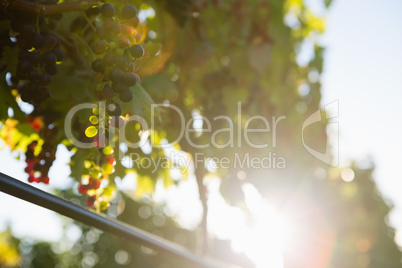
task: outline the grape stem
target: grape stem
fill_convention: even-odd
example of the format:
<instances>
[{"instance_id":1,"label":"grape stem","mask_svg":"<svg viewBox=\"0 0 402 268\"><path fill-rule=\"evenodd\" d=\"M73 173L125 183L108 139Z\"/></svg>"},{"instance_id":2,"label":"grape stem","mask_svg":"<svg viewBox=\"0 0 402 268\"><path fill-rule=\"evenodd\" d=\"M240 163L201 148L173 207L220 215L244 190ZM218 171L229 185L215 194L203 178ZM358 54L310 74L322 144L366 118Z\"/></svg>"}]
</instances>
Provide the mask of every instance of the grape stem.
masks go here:
<instances>
[{"instance_id":1,"label":"grape stem","mask_svg":"<svg viewBox=\"0 0 402 268\"><path fill-rule=\"evenodd\" d=\"M84 11L93 6L99 6L102 4L97 0L88 0L76 2L65 2L58 4L45 5L27 1L25 0L1 0L0 3L7 8L19 10L24 12L31 13L38 15L42 15L44 16L76 11Z\"/></svg>"},{"instance_id":2,"label":"grape stem","mask_svg":"<svg viewBox=\"0 0 402 268\"><path fill-rule=\"evenodd\" d=\"M203 256L204 256L209 253L208 252L208 230L207 226L208 208L206 189L204 185L204 177L206 173L204 168L198 167L195 170L195 175L197 183L199 194L200 201L203 208L202 219L201 218L199 237L197 248L199 254ZM193 156L193 159L195 159L195 156Z\"/></svg>"}]
</instances>

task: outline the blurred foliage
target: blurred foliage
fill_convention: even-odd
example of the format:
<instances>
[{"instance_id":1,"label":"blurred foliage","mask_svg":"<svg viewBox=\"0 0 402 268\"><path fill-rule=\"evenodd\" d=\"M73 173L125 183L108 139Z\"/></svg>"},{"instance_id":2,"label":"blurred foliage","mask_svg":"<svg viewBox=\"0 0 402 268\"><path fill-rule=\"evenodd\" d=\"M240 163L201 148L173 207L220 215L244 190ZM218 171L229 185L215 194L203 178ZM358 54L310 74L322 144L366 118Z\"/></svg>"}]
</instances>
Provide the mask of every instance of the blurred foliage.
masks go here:
<instances>
[{"instance_id":1,"label":"blurred foliage","mask_svg":"<svg viewBox=\"0 0 402 268\"><path fill-rule=\"evenodd\" d=\"M18 251L18 243L19 243L18 239L17 239L13 237L10 229L8 229L0 233L0 263L1 267L16 267L20 262L20 255Z\"/></svg>"}]
</instances>

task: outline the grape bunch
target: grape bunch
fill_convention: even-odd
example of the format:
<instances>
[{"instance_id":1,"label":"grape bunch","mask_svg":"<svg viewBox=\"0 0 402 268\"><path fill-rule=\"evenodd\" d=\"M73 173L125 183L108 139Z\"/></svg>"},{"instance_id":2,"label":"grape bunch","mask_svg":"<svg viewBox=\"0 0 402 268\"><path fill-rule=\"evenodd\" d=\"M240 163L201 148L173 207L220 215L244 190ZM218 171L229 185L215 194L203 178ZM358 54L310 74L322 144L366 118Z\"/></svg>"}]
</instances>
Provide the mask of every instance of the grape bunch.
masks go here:
<instances>
[{"instance_id":1,"label":"grape bunch","mask_svg":"<svg viewBox=\"0 0 402 268\"><path fill-rule=\"evenodd\" d=\"M114 152L107 142L117 141L117 135L106 129L122 127L125 123L121 103L133 101L133 88L141 80L138 74L139 64L146 52L141 44L145 37L144 28L137 15L138 11L135 6L116 2L116 6L106 3L91 1L91 4L80 8L87 9L71 21L70 25L61 25L65 21L56 22L63 14L50 15L38 15L23 9L11 9L4 13L6 30L0 32L0 71L2 71L2 60L3 46L13 47L17 53L9 55L17 60L17 65L10 66L5 65L7 75L11 74L7 82L12 91L13 96L33 105L34 113L27 116L27 121L39 137L27 146L25 171L29 176L28 181L49 184L49 170L55 160L56 146L60 142L56 127L60 122L48 119L55 113L40 109L52 109L52 103L41 104L50 97L49 85L51 84L53 76L57 74L59 65L65 58L64 50L68 51L71 61L75 64L70 70L82 79L94 78L94 90L85 96L105 101L106 115L100 116L94 112L90 119L91 126L87 126L77 121L76 129L85 129L85 136L93 140L96 149L90 149L83 168L77 177L80 182L77 192L87 195L87 205L99 209L106 209L113 195L108 184L116 167ZM58 0L26 0L41 4L57 4ZM83 38L76 41L74 35L66 35L64 39L58 36L65 31L72 34L78 34ZM11 62L9 57L4 57L7 63Z\"/></svg>"},{"instance_id":2,"label":"grape bunch","mask_svg":"<svg viewBox=\"0 0 402 268\"><path fill-rule=\"evenodd\" d=\"M90 177L88 181L88 184L84 184L80 183L78 189L79 193L84 194L88 194L88 191L94 191L98 190L101 186L101 180L97 178L94 178ZM96 200L96 195L91 195L87 197L87 206L90 207L94 206L94 204Z\"/></svg>"},{"instance_id":3,"label":"grape bunch","mask_svg":"<svg viewBox=\"0 0 402 268\"><path fill-rule=\"evenodd\" d=\"M107 146L101 150L102 157L99 158L99 162L96 163L87 161L85 168L86 170L84 171L85 175L82 176L82 180L78 187L78 192L82 194L88 195L86 203L90 207L96 205L103 210L109 206L110 193L105 194L104 189L102 186L102 180L107 180L109 175L114 172L114 166L117 164L113 155L114 151L112 147Z\"/></svg>"},{"instance_id":4,"label":"grape bunch","mask_svg":"<svg viewBox=\"0 0 402 268\"><path fill-rule=\"evenodd\" d=\"M38 141L35 140L28 145L26 153L25 152L27 166L24 171L29 175L28 180L30 182L37 182L37 183L41 182L45 184L49 184L49 175L48 177L49 170L52 165L55 158L55 147L49 142L45 142L42 146L40 153L36 156L34 153L36 146L38 145Z\"/></svg>"},{"instance_id":5,"label":"grape bunch","mask_svg":"<svg viewBox=\"0 0 402 268\"><path fill-rule=\"evenodd\" d=\"M60 47L60 40L54 35L50 33L37 31L39 27L36 21L41 21L43 24L44 18L39 19L35 16L26 13L16 12L10 23L11 34L15 39L16 43L20 50L18 54L18 62L16 71L13 77L13 82L18 85L18 90L23 101L37 106L50 97L50 92L47 87L51 82L52 78L58 71L57 62L61 62L65 58L65 53Z\"/></svg>"},{"instance_id":6,"label":"grape bunch","mask_svg":"<svg viewBox=\"0 0 402 268\"><path fill-rule=\"evenodd\" d=\"M85 163L85 167L82 172L81 182L78 186L78 192L82 194L88 195L86 203L90 207L96 206L95 207L103 210L107 208L112 197L112 193L102 186L102 180L108 185L109 176L115 172L116 161L114 155L114 148L106 144L107 139L113 140L117 137L112 135L112 131L106 131L106 129L116 128L120 128L125 124L124 119L120 116L111 116L105 120L102 131L100 124L99 108L97 107L92 110L92 114L89 118L89 122L85 129L85 136L88 138L93 138L93 142L97 150L96 159L87 159Z\"/></svg>"},{"instance_id":7,"label":"grape bunch","mask_svg":"<svg viewBox=\"0 0 402 268\"><path fill-rule=\"evenodd\" d=\"M105 3L101 6L100 10L103 20L102 26L96 30L100 40L94 43L92 47L93 53L99 57L90 64L92 68L97 74L97 76L101 82L98 91L98 99L106 99L108 102L107 111L110 116L120 116L122 112L121 106L114 100L115 95L123 102L130 102L133 98L133 92L129 89L140 81L140 77L134 72L135 68L134 61L144 55L144 48L136 43L141 39L135 28L139 25L139 20L137 16L137 9L132 5L127 5L123 7L119 16L117 16L113 5Z\"/></svg>"},{"instance_id":8,"label":"grape bunch","mask_svg":"<svg viewBox=\"0 0 402 268\"><path fill-rule=\"evenodd\" d=\"M106 131L106 129L114 129L112 128L120 129L124 126L125 122L122 116L110 116L104 123L104 133L100 130L99 123L99 109L95 107L92 111L92 115L89 118L90 125L85 128L85 136L88 138L93 138L93 143L96 148L101 149L105 147L108 139L113 139L113 137L108 136L113 132L109 131ZM115 114L121 114L121 109L120 105L114 107L115 103L111 103L113 104L109 104L108 110L108 114L111 114L111 109L120 109L119 113Z\"/></svg>"},{"instance_id":9,"label":"grape bunch","mask_svg":"<svg viewBox=\"0 0 402 268\"><path fill-rule=\"evenodd\" d=\"M58 131L57 127L53 125L54 118L58 116L56 112L39 110L36 109L27 117L27 121L31 126L42 138L43 142L40 147L37 147L39 143L36 139L27 146L27 150L25 154L27 166L24 171L29 175L28 182L41 182L47 184L49 183L49 175L48 177L49 170L53 163L56 157L56 143L57 145L56 136ZM44 116L49 114L49 116Z\"/></svg>"}]
</instances>

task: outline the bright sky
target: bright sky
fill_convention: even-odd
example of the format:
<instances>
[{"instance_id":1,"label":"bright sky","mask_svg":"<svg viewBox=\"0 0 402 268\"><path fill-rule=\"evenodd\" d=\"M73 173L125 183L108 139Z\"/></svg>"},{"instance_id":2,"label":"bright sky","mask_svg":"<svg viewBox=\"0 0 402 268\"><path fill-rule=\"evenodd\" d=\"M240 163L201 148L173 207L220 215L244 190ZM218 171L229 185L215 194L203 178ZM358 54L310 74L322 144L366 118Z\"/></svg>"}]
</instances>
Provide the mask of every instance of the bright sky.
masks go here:
<instances>
[{"instance_id":1,"label":"bright sky","mask_svg":"<svg viewBox=\"0 0 402 268\"><path fill-rule=\"evenodd\" d=\"M371 157L376 167L375 178L382 193L396 205L391 217L391 223L402 231L402 175L399 168L402 158L402 110L399 102L402 101L402 15L402 2L397 0L335 0L329 12L327 32L323 42L327 48L325 56L325 68L322 81L323 87L323 105L334 100L339 100L340 146L340 155L341 163L347 163L351 159L364 161Z\"/></svg>"},{"instance_id":2,"label":"bright sky","mask_svg":"<svg viewBox=\"0 0 402 268\"><path fill-rule=\"evenodd\" d=\"M399 166L402 159L402 110L398 103L402 98L402 14L402 1L396 0L335 0L329 12L327 32L323 41L327 48L325 56L325 68L322 80L323 88L323 105L339 99L340 147L340 155L341 165L346 165L351 159L362 163L371 157L376 166L375 178L383 194L396 205L391 218L392 225L402 230L402 176L399 170ZM0 193L0 231L11 220L14 232L21 236L28 236L56 241L60 238L62 229L60 217L53 217L53 213ZM25 164L14 161L7 150L0 152L0 170L17 178L26 178L23 169ZM51 181L51 185L60 186L72 180L67 178L68 171L67 160L58 160L51 171L59 181ZM197 196L191 181L181 191L188 195L182 196L183 200L172 199L175 204L188 204L185 198L193 200ZM177 208L179 212L198 214L200 210L199 203L192 201L191 206ZM220 216L212 209L211 214L215 215L216 227L218 228ZM228 211L225 217L232 213L233 218L240 217L237 211ZM34 222L38 219L43 219L36 224L30 224L27 229L27 221ZM40 224L44 221L54 228L46 228ZM172 190L171 196L178 198L177 190ZM183 225L193 226L194 222L184 222ZM58 154L66 156L67 152L61 150ZM196 208L189 212L188 207ZM400 242L402 246L402 234Z\"/></svg>"},{"instance_id":3,"label":"bright sky","mask_svg":"<svg viewBox=\"0 0 402 268\"><path fill-rule=\"evenodd\" d=\"M57 214L48 210L10 196L0 192L0 231L5 229L8 224L17 236L22 237L29 237L40 240L59 241L62 236L63 226L62 218L57 216ZM58 179L54 180L48 185L40 184L34 184L34 186L46 191L50 190L54 187L64 187L73 180L68 178L69 171L68 162L68 152L64 147L59 147L56 156L58 159L50 170L49 177ZM15 153L11 154L8 148L0 151L0 171L17 179L27 182L27 174L23 171L26 165L24 161L16 161L13 157L19 155ZM0 147L2 143L0 140Z\"/></svg>"}]
</instances>

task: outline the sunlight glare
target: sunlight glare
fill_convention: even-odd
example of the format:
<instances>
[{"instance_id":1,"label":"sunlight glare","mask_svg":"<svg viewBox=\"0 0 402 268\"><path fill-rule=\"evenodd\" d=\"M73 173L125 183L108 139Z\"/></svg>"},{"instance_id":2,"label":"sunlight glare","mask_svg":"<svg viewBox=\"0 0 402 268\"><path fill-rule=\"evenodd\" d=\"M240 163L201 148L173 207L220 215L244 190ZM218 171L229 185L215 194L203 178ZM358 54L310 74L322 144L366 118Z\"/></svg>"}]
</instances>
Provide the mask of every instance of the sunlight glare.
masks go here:
<instances>
[{"instance_id":1,"label":"sunlight glare","mask_svg":"<svg viewBox=\"0 0 402 268\"><path fill-rule=\"evenodd\" d=\"M284 216L279 214L258 192L256 188L250 184L243 184L246 204L251 214L251 220L247 219L246 213L240 209L228 206L220 195L212 190L217 190L217 185L211 189L209 200L210 209L209 228L219 239L230 239L232 242L232 249L236 252L243 252L256 264L256 268L284 268L284 263L282 253L282 249L289 241L291 229Z\"/></svg>"},{"instance_id":2,"label":"sunlight glare","mask_svg":"<svg viewBox=\"0 0 402 268\"><path fill-rule=\"evenodd\" d=\"M235 248L242 247L242 249L249 258L255 262L257 268L269 267L274 268L284 268L282 253L282 249L286 242L288 233L288 227L283 219L274 210L265 200L261 203L260 211L256 214L254 216L253 222L250 227L247 227L247 232L241 232L244 234L233 241L233 247Z\"/></svg>"}]
</instances>

